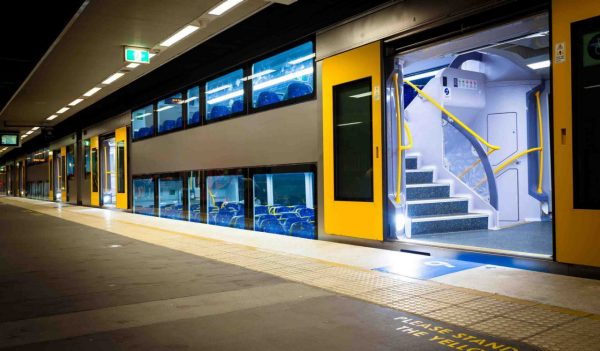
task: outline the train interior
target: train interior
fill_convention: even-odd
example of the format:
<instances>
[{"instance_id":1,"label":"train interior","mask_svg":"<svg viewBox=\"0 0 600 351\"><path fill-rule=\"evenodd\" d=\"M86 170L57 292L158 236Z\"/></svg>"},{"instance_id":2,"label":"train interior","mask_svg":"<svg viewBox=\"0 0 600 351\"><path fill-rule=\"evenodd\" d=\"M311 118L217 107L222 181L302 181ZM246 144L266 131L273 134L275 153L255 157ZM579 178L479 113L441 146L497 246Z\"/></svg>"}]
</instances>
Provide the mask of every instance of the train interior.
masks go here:
<instances>
[{"instance_id":1,"label":"train interior","mask_svg":"<svg viewBox=\"0 0 600 351\"><path fill-rule=\"evenodd\" d=\"M116 144L114 135L106 138L103 138L101 148L102 152L101 155L101 175L103 176L101 180L102 190L102 206L108 208L114 208L116 205L116 194L117 196L116 185Z\"/></svg>"},{"instance_id":2,"label":"train interior","mask_svg":"<svg viewBox=\"0 0 600 351\"><path fill-rule=\"evenodd\" d=\"M398 165L398 144L402 149L400 166L388 167L388 192L391 211L392 239L446 246L467 247L495 251L550 256L552 252L552 206L550 130L548 100L550 89L549 32L547 15L539 15L456 39L397 54L394 65L397 83L388 79L388 115L387 119L388 165ZM400 118L395 115L395 100L399 106ZM402 130L400 145L397 138L398 130Z\"/></svg>"}]
</instances>

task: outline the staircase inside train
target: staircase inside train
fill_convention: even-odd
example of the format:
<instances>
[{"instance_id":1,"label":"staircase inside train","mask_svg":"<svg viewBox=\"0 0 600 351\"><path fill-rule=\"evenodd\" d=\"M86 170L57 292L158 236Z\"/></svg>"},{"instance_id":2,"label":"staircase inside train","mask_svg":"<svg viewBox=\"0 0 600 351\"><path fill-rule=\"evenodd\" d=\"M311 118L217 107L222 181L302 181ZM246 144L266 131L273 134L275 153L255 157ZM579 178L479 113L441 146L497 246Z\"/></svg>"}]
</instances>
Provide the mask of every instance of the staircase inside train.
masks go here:
<instances>
[{"instance_id":1,"label":"staircase inside train","mask_svg":"<svg viewBox=\"0 0 600 351\"><path fill-rule=\"evenodd\" d=\"M446 246L467 247L502 252L519 253L548 257L552 254L552 217L550 125L549 115L550 71L548 16L542 14L425 47L408 50L397 47L392 70L386 82L387 200L390 239Z\"/></svg>"}]
</instances>

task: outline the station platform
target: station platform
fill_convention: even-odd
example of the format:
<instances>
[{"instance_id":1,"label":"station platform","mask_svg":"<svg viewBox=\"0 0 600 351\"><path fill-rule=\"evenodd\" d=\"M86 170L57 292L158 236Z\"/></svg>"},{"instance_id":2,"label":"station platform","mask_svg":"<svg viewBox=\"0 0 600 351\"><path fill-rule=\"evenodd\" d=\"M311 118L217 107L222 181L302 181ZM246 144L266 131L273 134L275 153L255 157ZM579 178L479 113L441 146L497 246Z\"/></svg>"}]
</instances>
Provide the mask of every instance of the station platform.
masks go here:
<instances>
[{"instance_id":1,"label":"station platform","mask_svg":"<svg viewBox=\"0 0 600 351\"><path fill-rule=\"evenodd\" d=\"M90 350L129 349L160 350L171 349L260 350L503 350L600 350L600 281L463 261L446 260L394 251L276 235L145 216L122 212L17 198L0 198L0 348L27 350L85 349Z\"/></svg>"}]
</instances>

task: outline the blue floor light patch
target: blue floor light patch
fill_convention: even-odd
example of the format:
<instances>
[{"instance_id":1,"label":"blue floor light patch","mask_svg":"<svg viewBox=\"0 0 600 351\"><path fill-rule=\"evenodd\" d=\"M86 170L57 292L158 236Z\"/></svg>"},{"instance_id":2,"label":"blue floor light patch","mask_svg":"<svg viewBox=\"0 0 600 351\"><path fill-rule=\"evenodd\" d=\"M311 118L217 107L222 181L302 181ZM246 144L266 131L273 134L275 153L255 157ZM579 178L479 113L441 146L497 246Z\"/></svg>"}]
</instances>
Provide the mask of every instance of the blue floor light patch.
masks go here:
<instances>
[{"instance_id":1,"label":"blue floor light patch","mask_svg":"<svg viewBox=\"0 0 600 351\"><path fill-rule=\"evenodd\" d=\"M457 260L437 258L427 257L421 257L423 258L414 259L400 263L395 265L377 268L375 270L383 272L396 274L418 279L429 279L448 274L470 269L482 266L483 264L479 263Z\"/></svg>"}]
</instances>

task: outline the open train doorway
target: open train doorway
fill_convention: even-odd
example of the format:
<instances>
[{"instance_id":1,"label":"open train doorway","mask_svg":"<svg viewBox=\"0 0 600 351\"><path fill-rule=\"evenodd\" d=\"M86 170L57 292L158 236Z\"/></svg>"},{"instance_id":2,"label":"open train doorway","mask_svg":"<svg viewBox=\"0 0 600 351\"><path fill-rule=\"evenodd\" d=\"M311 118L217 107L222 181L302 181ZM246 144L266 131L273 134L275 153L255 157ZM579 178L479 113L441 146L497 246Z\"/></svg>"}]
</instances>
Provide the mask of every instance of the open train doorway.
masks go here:
<instances>
[{"instance_id":1,"label":"open train doorway","mask_svg":"<svg viewBox=\"0 0 600 351\"><path fill-rule=\"evenodd\" d=\"M112 135L102 136L100 143L100 172L101 206L107 208L116 208L117 192L117 183L116 160L116 143L115 134L110 134Z\"/></svg>"},{"instance_id":2,"label":"open train doorway","mask_svg":"<svg viewBox=\"0 0 600 351\"><path fill-rule=\"evenodd\" d=\"M408 51L397 46L392 73L387 80L387 185L390 238L415 243L549 258L553 255L550 123L549 112L550 70L548 14L542 14Z\"/></svg>"}]
</instances>

